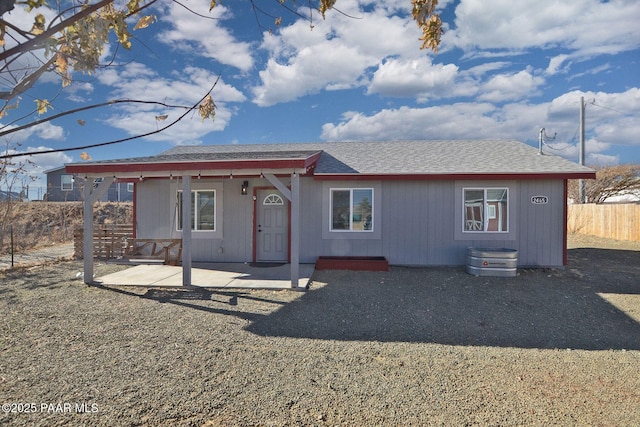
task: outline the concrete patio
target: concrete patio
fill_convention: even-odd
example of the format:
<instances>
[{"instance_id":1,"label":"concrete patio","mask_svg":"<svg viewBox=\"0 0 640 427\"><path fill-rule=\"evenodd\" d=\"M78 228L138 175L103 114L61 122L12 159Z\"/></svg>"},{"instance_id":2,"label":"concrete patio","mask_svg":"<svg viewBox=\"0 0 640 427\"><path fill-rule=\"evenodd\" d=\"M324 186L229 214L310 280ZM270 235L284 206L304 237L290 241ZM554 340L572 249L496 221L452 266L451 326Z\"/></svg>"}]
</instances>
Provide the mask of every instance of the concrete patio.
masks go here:
<instances>
[{"instance_id":1,"label":"concrete patio","mask_svg":"<svg viewBox=\"0 0 640 427\"><path fill-rule=\"evenodd\" d=\"M191 282L193 286L205 288L240 288L263 289L291 289L291 264L221 263L194 263L191 274L192 278ZM96 278L94 282L104 286L134 286L182 288L182 267L157 264L153 265L145 264L135 266L121 271ZM300 264L299 289L305 289L309 283L315 268L315 264Z\"/></svg>"}]
</instances>

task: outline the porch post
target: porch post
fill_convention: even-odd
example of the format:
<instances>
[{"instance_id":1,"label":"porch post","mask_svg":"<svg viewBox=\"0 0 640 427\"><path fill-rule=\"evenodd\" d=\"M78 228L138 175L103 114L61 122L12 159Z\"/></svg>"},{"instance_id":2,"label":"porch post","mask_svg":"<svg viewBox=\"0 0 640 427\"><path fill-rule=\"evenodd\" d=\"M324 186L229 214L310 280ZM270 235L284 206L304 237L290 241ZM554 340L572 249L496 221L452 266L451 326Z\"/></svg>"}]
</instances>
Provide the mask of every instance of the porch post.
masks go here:
<instances>
[{"instance_id":1,"label":"porch post","mask_svg":"<svg viewBox=\"0 0 640 427\"><path fill-rule=\"evenodd\" d=\"M93 281L94 270L93 253L93 235L94 231L93 222L93 201L91 198L92 185L89 185L90 180L86 178L83 193L83 234L83 262L84 266L83 279L85 284L91 284Z\"/></svg>"},{"instance_id":2,"label":"porch post","mask_svg":"<svg viewBox=\"0 0 640 427\"><path fill-rule=\"evenodd\" d=\"M291 259L291 287L295 289L299 287L299 262L300 240L300 182L299 175L295 171L291 176Z\"/></svg>"},{"instance_id":3,"label":"porch post","mask_svg":"<svg viewBox=\"0 0 640 427\"><path fill-rule=\"evenodd\" d=\"M89 284L93 283L94 270L93 253L93 234L94 230L93 223L93 207L95 202L104 194L115 179L103 179L94 189L94 179L91 177L85 177L83 193L83 230L84 234L83 239L83 277L84 283Z\"/></svg>"},{"instance_id":4,"label":"porch post","mask_svg":"<svg viewBox=\"0 0 640 427\"><path fill-rule=\"evenodd\" d=\"M183 287L191 287L191 282L192 255L191 238L191 221L192 214L191 195L191 175L183 175L182 180L182 260Z\"/></svg>"}]
</instances>

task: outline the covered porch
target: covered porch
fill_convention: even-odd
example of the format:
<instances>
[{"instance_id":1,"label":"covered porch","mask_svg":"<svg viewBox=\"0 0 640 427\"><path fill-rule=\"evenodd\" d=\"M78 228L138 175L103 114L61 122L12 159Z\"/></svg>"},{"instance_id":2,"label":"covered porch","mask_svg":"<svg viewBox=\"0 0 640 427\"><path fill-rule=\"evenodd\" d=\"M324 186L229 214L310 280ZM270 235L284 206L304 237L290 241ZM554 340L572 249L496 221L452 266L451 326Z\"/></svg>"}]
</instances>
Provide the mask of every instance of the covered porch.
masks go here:
<instances>
[{"instance_id":1,"label":"covered porch","mask_svg":"<svg viewBox=\"0 0 640 427\"><path fill-rule=\"evenodd\" d=\"M291 289L291 265L287 264L221 263L193 263L191 270L191 287L204 288L275 289ZM92 283L104 286L136 286L166 288L179 288L183 286L182 267L158 264L145 264L135 266L118 272L95 278ZM294 288L304 290L308 288L315 268L314 264L300 264L298 282Z\"/></svg>"},{"instance_id":2,"label":"covered porch","mask_svg":"<svg viewBox=\"0 0 640 427\"><path fill-rule=\"evenodd\" d=\"M95 283L91 237L93 233L93 206L113 180L125 181L134 183L134 237L145 238L159 238L179 237L181 241L180 267L158 266L129 269L120 274L136 277L139 270L141 279L147 279L139 284L159 283L153 286L181 286L186 288L205 286L219 287L244 285L240 287L271 287L282 288L283 274L287 270L288 288L304 289L312 272L302 273L300 261L300 234L301 208L300 177L312 174L321 153L316 150L279 153L262 152L246 153L217 153L206 156L198 155L168 155L112 161L66 165L66 172L84 177L87 183L94 182L94 186L86 185L84 189L84 281L88 284ZM138 215L138 184L159 182L174 183L170 194L191 194L202 183L230 183L239 181L242 185L236 187L244 200L253 200L253 204L232 205L225 210L222 206L222 187L218 187L215 203L217 207L207 230L221 236L225 233L227 241L253 241L254 251L253 260L248 255L233 262L240 262L232 270L199 268L195 261L216 262L216 253L222 254L222 246L217 252L211 251L206 259L193 260L194 210L193 203L180 203L177 209L177 222L179 229L175 229L174 221L165 221L165 231L162 236L138 235L136 230L149 219L150 211L145 218ZM256 198L258 188L273 188L283 196L278 205L284 205L283 198L288 202L288 237L284 254L285 265L279 267L279 274L271 280L263 277L267 271L255 269L250 272L237 266L250 265L252 261L265 261L256 257L257 236L265 235L256 218L261 201ZM239 212L253 212L253 228L250 234L240 237L220 224L226 216L228 224ZM155 267L158 277L145 277ZM258 187L254 181L263 181L268 187ZM249 190L249 182L254 182L252 199ZM116 277L123 285L127 279ZM199 233L201 243L203 233Z\"/></svg>"}]
</instances>

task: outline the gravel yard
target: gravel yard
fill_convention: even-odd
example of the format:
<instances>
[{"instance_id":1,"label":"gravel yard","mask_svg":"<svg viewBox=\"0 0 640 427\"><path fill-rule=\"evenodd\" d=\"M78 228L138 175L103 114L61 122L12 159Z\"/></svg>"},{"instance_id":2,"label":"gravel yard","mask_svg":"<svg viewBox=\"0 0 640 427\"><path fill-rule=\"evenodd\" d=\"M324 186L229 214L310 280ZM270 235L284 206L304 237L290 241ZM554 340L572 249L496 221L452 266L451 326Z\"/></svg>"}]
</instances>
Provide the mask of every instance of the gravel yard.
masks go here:
<instances>
[{"instance_id":1,"label":"gravel yard","mask_svg":"<svg viewBox=\"0 0 640 427\"><path fill-rule=\"evenodd\" d=\"M521 269L516 278L484 278L467 275L462 268L394 268L388 273L317 271L310 291L195 291L89 287L74 278L82 262L68 262L0 274L0 425L175 426L422 425L640 425L640 243L572 236L567 269ZM98 276L122 267L104 265L97 267Z\"/></svg>"}]
</instances>

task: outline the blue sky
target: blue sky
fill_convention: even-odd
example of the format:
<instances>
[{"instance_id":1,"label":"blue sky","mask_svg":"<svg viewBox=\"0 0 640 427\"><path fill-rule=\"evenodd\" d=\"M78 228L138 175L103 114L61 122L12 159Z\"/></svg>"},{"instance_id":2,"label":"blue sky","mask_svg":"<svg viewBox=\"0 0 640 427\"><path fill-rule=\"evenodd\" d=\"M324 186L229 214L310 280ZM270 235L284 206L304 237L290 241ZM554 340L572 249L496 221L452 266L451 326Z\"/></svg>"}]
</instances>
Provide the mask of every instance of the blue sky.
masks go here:
<instances>
[{"instance_id":1,"label":"blue sky","mask_svg":"<svg viewBox=\"0 0 640 427\"><path fill-rule=\"evenodd\" d=\"M191 0L183 4L214 19L199 18L174 2L162 0L153 9L158 21L148 29L135 31L132 50L118 49L114 65L89 76L75 73L73 86L62 90L56 76L47 76L21 100L20 110L33 109L32 98L49 98L57 111L121 97L188 105L196 102L220 76L213 94L218 109L214 123L189 116L167 131L149 138L86 151L94 160L153 155L179 144L237 144L321 141L433 139L517 139L537 147L540 127L557 136L544 151L578 161L580 96L586 100L586 164L640 163L640 11L638 0L588 0L556 1L470 0L440 1L440 12L446 28L439 53L419 49L419 30L409 15L411 0L369 1L338 0L336 6L341 12L329 11L325 20L314 14L312 24L278 7L273 0L255 0L259 7L284 20L278 29L272 17L254 13L249 2L222 1L209 15L209 1ZM162 125L154 119L159 115L179 116L179 111L150 106L126 105L87 112L15 134L2 142L21 152L98 143L152 130ZM40 180L42 171L80 160L80 150L35 156L32 173ZM31 20L18 10L4 17L9 20ZM3 123L21 113L13 110ZM115 45L110 45L105 58L114 53ZM309 16L309 8L301 8L301 14Z\"/></svg>"}]
</instances>

